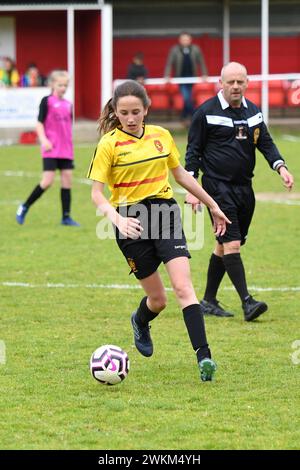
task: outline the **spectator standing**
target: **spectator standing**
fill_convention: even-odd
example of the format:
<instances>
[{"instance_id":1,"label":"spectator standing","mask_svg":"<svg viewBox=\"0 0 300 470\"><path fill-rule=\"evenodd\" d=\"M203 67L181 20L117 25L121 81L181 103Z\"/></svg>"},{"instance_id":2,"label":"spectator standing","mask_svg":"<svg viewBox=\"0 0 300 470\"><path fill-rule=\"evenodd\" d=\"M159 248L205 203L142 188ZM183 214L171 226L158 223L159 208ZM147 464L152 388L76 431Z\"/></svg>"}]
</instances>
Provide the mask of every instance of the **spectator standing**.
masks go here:
<instances>
[{"instance_id":1,"label":"spectator standing","mask_svg":"<svg viewBox=\"0 0 300 470\"><path fill-rule=\"evenodd\" d=\"M203 53L199 47L192 43L192 35L186 32L182 32L178 38L178 44L172 47L169 53L167 60L164 74L166 79L170 78L172 71L174 76L180 78L194 77L201 75L205 78L207 75L207 69ZM182 113L182 118L188 123L194 111L194 106L192 93L193 89L193 83L184 83L179 86L184 102ZM201 74L197 72L199 67L201 68Z\"/></svg>"}]
</instances>

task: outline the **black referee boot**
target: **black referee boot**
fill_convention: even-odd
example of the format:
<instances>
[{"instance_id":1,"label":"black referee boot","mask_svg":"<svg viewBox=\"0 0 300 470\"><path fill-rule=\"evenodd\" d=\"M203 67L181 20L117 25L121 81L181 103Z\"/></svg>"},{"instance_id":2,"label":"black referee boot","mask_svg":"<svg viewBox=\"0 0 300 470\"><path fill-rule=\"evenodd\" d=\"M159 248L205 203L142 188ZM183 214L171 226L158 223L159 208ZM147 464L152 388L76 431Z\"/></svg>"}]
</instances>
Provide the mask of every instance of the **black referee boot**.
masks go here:
<instances>
[{"instance_id":1,"label":"black referee boot","mask_svg":"<svg viewBox=\"0 0 300 470\"><path fill-rule=\"evenodd\" d=\"M228 311L226 311L222 308L217 300L218 299L212 299L214 300L207 301L203 299L200 302L201 311L203 315L211 315L221 317L232 317L235 315L234 314Z\"/></svg>"},{"instance_id":2,"label":"black referee boot","mask_svg":"<svg viewBox=\"0 0 300 470\"><path fill-rule=\"evenodd\" d=\"M252 321L257 318L262 314L267 311L268 307L266 303L265 302L257 301L251 296L249 295L245 300L242 305L242 306L244 313L244 317L245 321Z\"/></svg>"}]
</instances>

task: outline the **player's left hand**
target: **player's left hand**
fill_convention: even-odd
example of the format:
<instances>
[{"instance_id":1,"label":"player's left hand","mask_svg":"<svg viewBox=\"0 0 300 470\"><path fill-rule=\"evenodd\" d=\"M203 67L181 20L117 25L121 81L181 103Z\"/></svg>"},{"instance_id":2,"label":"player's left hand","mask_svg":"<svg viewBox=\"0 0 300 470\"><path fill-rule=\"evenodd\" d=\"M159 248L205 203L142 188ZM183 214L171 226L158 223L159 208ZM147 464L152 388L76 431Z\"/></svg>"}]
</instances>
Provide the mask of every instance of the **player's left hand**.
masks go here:
<instances>
[{"instance_id":1,"label":"player's left hand","mask_svg":"<svg viewBox=\"0 0 300 470\"><path fill-rule=\"evenodd\" d=\"M198 198L197 198L190 193L187 193L186 197L185 198L185 203L187 204L191 204L192 208L192 210L196 213L197 211L201 211L202 207L201 203Z\"/></svg>"},{"instance_id":2,"label":"player's left hand","mask_svg":"<svg viewBox=\"0 0 300 470\"><path fill-rule=\"evenodd\" d=\"M225 234L226 230L226 223L231 224L231 222L221 210L218 206L217 206L212 209L210 209L211 214L213 219L214 233L217 236L221 236Z\"/></svg>"}]
</instances>

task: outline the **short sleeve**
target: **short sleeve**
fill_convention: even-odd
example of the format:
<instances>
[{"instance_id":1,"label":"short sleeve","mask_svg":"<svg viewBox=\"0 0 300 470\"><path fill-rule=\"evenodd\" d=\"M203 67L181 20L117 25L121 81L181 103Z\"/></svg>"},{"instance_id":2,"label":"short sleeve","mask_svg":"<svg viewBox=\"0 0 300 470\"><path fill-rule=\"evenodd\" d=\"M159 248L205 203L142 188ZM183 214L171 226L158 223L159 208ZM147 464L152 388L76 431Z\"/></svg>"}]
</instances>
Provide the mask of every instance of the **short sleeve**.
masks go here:
<instances>
[{"instance_id":1,"label":"short sleeve","mask_svg":"<svg viewBox=\"0 0 300 470\"><path fill-rule=\"evenodd\" d=\"M112 144L104 137L100 141L96 149L95 150L93 158L88 171L87 177L92 180L104 183L108 183L113 159L113 155Z\"/></svg>"},{"instance_id":2,"label":"short sleeve","mask_svg":"<svg viewBox=\"0 0 300 470\"><path fill-rule=\"evenodd\" d=\"M180 154L174 141L170 133L169 132L171 150L168 159L168 167L169 169L173 169L179 166L180 164Z\"/></svg>"},{"instance_id":3,"label":"short sleeve","mask_svg":"<svg viewBox=\"0 0 300 470\"><path fill-rule=\"evenodd\" d=\"M39 108L38 121L42 123L44 123L46 119L48 110L48 96L42 98Z\"/></svg>"}]
</instances>

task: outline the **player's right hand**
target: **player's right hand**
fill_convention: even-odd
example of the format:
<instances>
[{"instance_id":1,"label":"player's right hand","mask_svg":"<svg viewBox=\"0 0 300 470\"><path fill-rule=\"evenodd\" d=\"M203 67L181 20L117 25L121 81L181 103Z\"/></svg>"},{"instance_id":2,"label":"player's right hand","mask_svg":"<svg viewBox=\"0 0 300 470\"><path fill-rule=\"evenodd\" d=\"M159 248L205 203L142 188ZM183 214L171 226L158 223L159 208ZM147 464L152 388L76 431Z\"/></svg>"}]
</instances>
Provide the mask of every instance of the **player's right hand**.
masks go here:
<instances>
[{"instance_id":1,"label":"player's right hand","mask_svg":"<svg viewBox=\"0 0 300 470\"><path fill-rule=\"evenodd\" d=\"M43 147L45 151L49 151L52 150L53 146L50 140L48 139L44 139L42 143L42 147Z\"/></svg>"},{"instance_id":2,"label":"player's right hand","mask_svg":"<svg viewBox=\"0 0 300 470\"><path fill-rule=\"evenodd\" d=\"M140 219L129 217L120 217L119 219L118 228L122 235L126 237L126 238L137 239L141 236L141 231L142 233L143 229L139 220Z\"/></svg>"}]
</instances>

